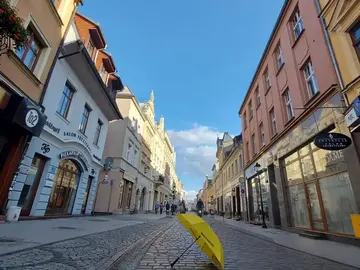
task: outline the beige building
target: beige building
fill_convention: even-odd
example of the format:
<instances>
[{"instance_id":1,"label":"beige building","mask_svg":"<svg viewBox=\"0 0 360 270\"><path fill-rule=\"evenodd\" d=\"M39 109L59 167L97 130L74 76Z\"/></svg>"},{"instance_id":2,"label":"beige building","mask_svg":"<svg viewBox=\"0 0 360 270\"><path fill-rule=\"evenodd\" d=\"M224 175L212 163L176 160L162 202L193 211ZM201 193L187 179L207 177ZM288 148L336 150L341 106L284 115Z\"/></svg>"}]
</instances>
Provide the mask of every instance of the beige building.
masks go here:
<instances>
[{"instance_id":1,"label":"beige building","mask_svg":"<svg viewBox=\"0 0 360 270\"><path fill-rule=\"evenodd\" d=\"M207 189L210 189L206 192L214 197L214 204L217 212L225 212L225 215L229 217L238 217L245 218L246 206L245 193L240 190L245 190L243 172L243 164L242 141L241 135L236 136L233 138L227 133L225 133L222 139L217 140L217 154L218 163L213 166L213 174L214 182L212 185L208 185ZM214 196L208 191L213 188Z\"/></svg>"}]
</instances>

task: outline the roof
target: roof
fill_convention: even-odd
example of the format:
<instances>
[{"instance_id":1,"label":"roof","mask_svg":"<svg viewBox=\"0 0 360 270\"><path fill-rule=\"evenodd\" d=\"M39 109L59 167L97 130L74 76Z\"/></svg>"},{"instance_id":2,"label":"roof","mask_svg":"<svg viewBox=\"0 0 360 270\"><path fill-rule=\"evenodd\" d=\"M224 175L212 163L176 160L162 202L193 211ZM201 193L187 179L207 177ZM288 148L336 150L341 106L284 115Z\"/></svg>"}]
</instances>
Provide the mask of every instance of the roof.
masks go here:
<instances>
[{"instance_id":1,"label":"roof","mask_svg":"<svg viewBox=\"0 0 360 270\"><path fill-rule=\"evenodd\" d=\"M291 0L284 0L284 3L282 7L279 15L277 19L268 41L262 55L257 67L254 75L248 89L238 113L239 113L240 116L241 109L242 110L249 95L260 70L260 68L266 56L275 36L279 27L280 22L284 15L287 7Z\"/></svg>"},{"instance_id":2,"label":"roof","mask_svg":"<svg viewBox=\"0 0 360 270\"><path fill-rule=\"evenodd\" d=\"M104 34L101 29L100 26L100 24L95 22L89 18L83 15L78 12L75 14L81 17L89 22L95 26L100 34L104 42L106 48L106 40Z\"/></svg>"}]
</instances>

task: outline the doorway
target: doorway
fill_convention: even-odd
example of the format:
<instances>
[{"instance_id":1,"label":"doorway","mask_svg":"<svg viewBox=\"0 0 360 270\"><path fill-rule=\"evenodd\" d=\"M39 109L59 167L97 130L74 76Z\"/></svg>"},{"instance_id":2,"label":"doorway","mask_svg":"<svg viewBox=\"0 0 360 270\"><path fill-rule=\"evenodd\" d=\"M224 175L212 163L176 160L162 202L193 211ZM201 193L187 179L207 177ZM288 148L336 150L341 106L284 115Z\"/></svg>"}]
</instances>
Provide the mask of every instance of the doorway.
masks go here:
<instances>
[{"instance_id":1,"label":"doorway","mask_svg":"<svg viewBox=\"0 0 360 270\"><path fill-rule=\"evenodd\" d=\"M28 172L17 206L22 207L21 215L27 216L31 214L30 213L36 193L43 173L46 162L46 158L36 153L32 161L31 167Z\"/></svg>"},{"instance_id":2,"label":"doorway","mask_svg":"<svg viewBox=\"0 0 360 270\"><path fill-rule=\"evenodd\" d=\"M89 195L92 185L92 184L94 177L90 176L89 177L87 183L87 188L86 186L84 197L81 213L84 214L86 213L86 209L88 201Z\"/></svg>"},{"instance_id":3,"label":"doorway","mask_svg":"<svg viewBox=\"0 0 360 270\"><path fill-rule=\"evenodd\" d=\"M55 181L54 182L45 214L46 215L70 215L72 211L73 206L75 199L77 188L81 173L79 169L77 164L71 160L62 160L59 164Z\"/></svg>"},{"instance_id":4,"label":"doorway","mask_svg":"<svg viewBox=\"0 0 360 270\"><path fill-rule=\"evenodd\" d=\"M241 208L240 193L240 188L238 185L236 188L236 210L237 214L241 219Z\"/></svg>"}]
</instances>

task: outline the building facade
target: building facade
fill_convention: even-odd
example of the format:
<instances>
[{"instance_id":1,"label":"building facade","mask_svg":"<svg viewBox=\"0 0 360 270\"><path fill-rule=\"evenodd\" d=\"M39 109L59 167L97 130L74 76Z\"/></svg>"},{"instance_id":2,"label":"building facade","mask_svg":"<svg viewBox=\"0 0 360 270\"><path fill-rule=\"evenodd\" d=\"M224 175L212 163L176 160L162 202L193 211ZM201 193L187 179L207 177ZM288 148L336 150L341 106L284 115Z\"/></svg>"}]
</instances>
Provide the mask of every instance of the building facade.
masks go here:
<instances>
[{"instance_id":1,"label":"building facade","mask_svg":"<svg viewBox=\"0 0 360 270\"><path fill-rule=\"evenodd\" d=\"M75 23L71 23L70 30L66 36L65 41L49 82L49 86L44 98L43 104L47 118L44 129L40 136L32 139L20 165L20 171L27 170L26 178L17 176L8 204L22 207L22 215L39 216L50 215L54 216L88 214L92 212L98 180L99 173L102 169L102 157L109 121L121 118L121 114L117 109L112 92L119 90L108 87L100 76L94 61L82 42Z\"/></svg>"},{"instance_id":2,"label":"building facade","mask_svg":"<svg viewBox=\"0 0 360 270\"><path fill-rule=\"evenodd\" d=\"M39 136L46 122L46 117L40 104L42 103L49 80L49 76L53 71L54 65L59 52L59 46L63 43L65 34L78 6L82 1L78 0L58 2L41 0L41 1L13 0L9 1L1 1L4 5L3 10L14 8L18 11L18 15L23 21L23 25L31 34L31 40L23 47L16 50L13 46L14 42L9 37L3 36L0 57L0 124L7 127L0 130L0 176L2 180L0 184L0 215L5 212L10 189L13 189L11 200L20 196L21 186L13 181L16 177L20 182L26 178L28 167L22 167L18 170L19 164L23 157L24 150L33 136ZM28 166L32 165L30 160Z\"/></svg>"},{"instance_id":3,"label":"building facade","mask_svg":"<svg viewBox=\"0 0 360 270\"><path fill-rule=\"evenodd\" d=\"M241 116L245 158L245 173L249 216L251 220L261 219L259 215L264 214L272 226L325 233L329 235L354 235L349 215L358 213L358 199L354 199L359 186L356 182L356 169L360 165L353 145L343 150L329 151L318 148L313 142L316 135L325 132L335 132L349 134L343 114L345 103L339 92L340 89L335 70L318 13L316 2L304 0L285 2L239 112ZM264 201L264 213L260 209L257 197L261 188Z\"/></svg>"}]
</instances>

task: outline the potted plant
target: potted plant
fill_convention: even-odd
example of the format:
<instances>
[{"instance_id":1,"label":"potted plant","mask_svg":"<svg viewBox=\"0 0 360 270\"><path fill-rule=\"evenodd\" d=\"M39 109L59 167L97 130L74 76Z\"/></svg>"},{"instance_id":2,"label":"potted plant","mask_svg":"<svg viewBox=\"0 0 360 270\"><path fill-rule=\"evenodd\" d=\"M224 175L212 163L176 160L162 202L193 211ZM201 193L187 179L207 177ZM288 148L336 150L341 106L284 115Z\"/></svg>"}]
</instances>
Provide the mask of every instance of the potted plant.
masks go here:
<instances>
[{"instance_id":1,"label":"potted plant","mask_svg":"<svg viewBox=\"0 0 360 270\"><path fill-rule=\"evenodd\" d=\"M13 45L16 50L18 50L25 46L28 41L30 37L30 32L24 28L23 23L24 23L23 19L19 17L16 9L10 5L10 3L6 0L0 0L0 49L2 50L9 49L11 44L11 40L13 40Z\"/></svg>"}]
</instances>

